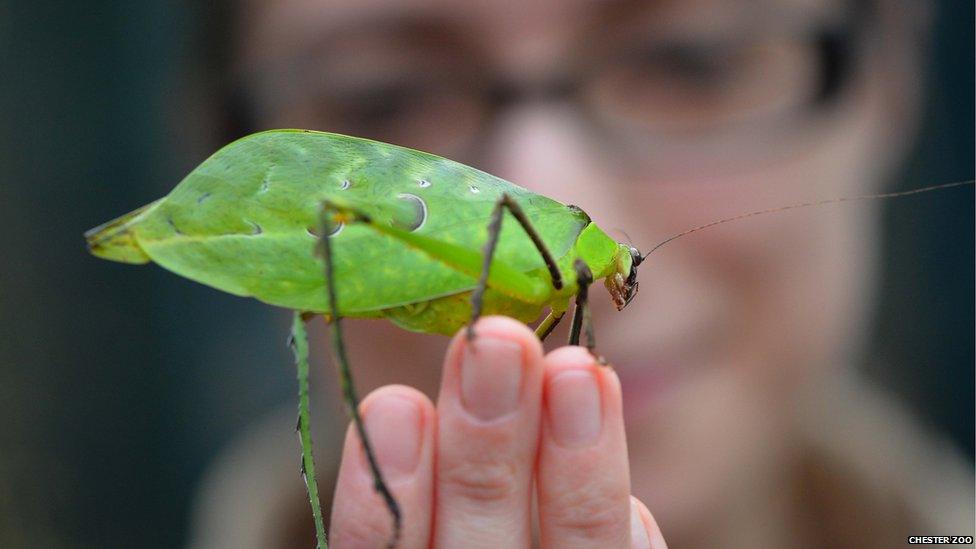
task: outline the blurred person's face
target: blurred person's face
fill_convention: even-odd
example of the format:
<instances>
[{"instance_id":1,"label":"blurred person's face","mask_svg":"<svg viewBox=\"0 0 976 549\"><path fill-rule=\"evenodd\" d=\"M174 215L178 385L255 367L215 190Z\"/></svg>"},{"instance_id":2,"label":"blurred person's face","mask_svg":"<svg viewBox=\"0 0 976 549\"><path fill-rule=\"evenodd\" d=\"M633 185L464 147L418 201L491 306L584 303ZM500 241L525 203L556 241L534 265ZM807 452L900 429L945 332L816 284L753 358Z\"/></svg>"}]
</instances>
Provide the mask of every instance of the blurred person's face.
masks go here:
<instances>
[{"instance_id":1,"label":"blurred person's face","mask_svg":"<svg viewBox=\"0 0 976 549\"><path fill-rule=\"evenodd\" d=\"M464 161L540 193L583 207L601 227L644 250L669 235L719 217L811 199L858 194L875 187L907 128L904 100L888 91L907 87L864 41L867 31L842 2L611 2L595 0L521 1L280 0L248 9L241 32L242 70L259 128L300 127L358 135L418 148ZM597 347L621 373L628 410L634 493L648 503L664 528L685 529L712 511L748 501L763 482L774 484L791 449L790 422L802 388L833 365L849 360L861 332L872 260L873 210L869 207L840 207L773 214L704 231L675 242L649 257L640 268L641 294L620 314L595 290ZM373 323L354 334L356 367L365 386L396 381L434 388L439 342ZM402 348L418 349L416 362L404 362Z\"/></svg>"}]
</instances>

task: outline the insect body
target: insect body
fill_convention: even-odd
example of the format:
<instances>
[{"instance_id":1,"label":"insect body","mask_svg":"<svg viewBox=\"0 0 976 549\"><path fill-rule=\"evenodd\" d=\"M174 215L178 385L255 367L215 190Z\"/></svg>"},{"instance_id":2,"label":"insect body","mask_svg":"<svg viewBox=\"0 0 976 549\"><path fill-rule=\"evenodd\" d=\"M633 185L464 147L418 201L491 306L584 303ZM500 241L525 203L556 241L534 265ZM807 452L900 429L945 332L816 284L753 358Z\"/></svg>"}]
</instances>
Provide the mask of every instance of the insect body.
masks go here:
<instances>
[{"instance_id":1,"label":"insect body","mask_svg":"<svg viewBox=\"0 0 976 549\"><path fill-rule=\"evenodd\" d=\"M134 264L152 261L180 275L236 295L253 297L270 304L307 312L330 313L321 260L312 253L320 233L323 203L337 208L330 229L340 316L349 317L384 317L410 330L451 334L466 323L470 314L469 294L475 289L482 265L482 248L488 239L489 222L503 194L520 208L556 263L565 284L557 290L544 259L528 234L514 223L501 228L484 297L483 312L505 314L527 322L537 318L547 305L560 313L578 289L573 263L580 258L598 279L609 277L608 287L620 307L632 296L634 257L631 247L614 242L577 207L567 206L470 167L429 154L354 137L297 130L276 130L248 136L223 148L195 169L167 196L86 234L93 255ZM370 222L355 223L357 214Z\"/></svg>"},{"instance_id":2,"label":"insect body","mask_svg":"<svg viewBox=\"0 0 976 549\"><path fill-rule=\"evenodd\" d=\"M465 165L422 152L348 136L299 130L276 130L251 135L224 147L191 172L169 195L86 233L89 249L96 256L128 263L156 263L178 274L236 295L251 297L296 311L292 334L300 385L299 425L302 459L320 547L327 545L314 476L308 411L307 344L303 321L309 314L322 313L330 320L344 394L376 481L375 486L394 515L394 540L399 530L400 511L383 481L360 417L339 323L342 317L386 318L409 330L451 334L483 313L503 314L529 323L551 310L536 331L544 339L576 298L570 343L578 343L582 334L588 347L593 349L586 290L594 280L603 279L618 309L624 308L637 292L636 269L642 258L636 248L613 241L585 213ZM507 209L518 223L501 223Z\"/></svg>"}]
</instances>

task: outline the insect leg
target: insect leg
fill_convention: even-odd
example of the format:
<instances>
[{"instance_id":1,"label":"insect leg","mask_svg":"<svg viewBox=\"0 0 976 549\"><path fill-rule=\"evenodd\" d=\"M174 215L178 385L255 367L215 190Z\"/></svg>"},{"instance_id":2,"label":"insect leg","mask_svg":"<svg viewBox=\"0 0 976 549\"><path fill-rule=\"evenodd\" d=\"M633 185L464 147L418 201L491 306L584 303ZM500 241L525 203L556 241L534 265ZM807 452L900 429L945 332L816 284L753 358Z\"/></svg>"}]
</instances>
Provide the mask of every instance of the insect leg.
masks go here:
<instances>
[{"instance_id":1,"label":"insect leg","mask_svg":"<svg viewBox=\"0 0 976 549\"><path fill-rule=\"evenodd\" d=\"M326 235L332 234L333 222L328 216L337 210L326 201L323 210L323 221L322 236L319 240L319 251L323 258L325 279L330 309L330 321L332 345L338 367L343 397L359 437L373 477L374 489L384 501L393 519L393 534L389 546L394 548L400 536L402 524L402 516L399 506L385 482L358 408L358 400L347 355L345 350L333 273L334 265L330 238ZM360 220L368 222L368 218Z\"/></svg>"},{"instance_id":2,"label":"insect leg","mask_svg":"<svg viewBox=\"0 0 976 549\"><path fill-rule=\"evenodd\" d=\"M507 194L503 194L499 202L509 210L522 227L540 253L550 273L553 287L557 290L562 289L563 285L561 274L557 264L551 253L518 203Z\"/></svg>"},{"instance_id":3,"label":"insect leg","mask_svg":"<svg viewBox=\"0 0 976 549\"><path fill-rule=\"evenodd\" d=\"M535 331L540 340L543 341L549 336L559 323L565 314L565 311L557 312L553 310L549 312L545 318L538 326Z\"/></svg>"},{"instance_id":4,"label":"insect leg","mask_svg":"<svg viewBox=\"0 0 976 549\"><path fill-rule=\"evenodd\" d=\"M299 387L299 412L297 428L302 455L301 472L307 491L312 510L316 533L317 545L318 549L328 549L321 506L318 493L312 449L309 403L309 371L307 334L305 328L305 319L300 311L295 311L289 341L289 345L294 353L297 369L297 375Z\"/></svg>"},{"instance_id":5,"label":"insect leg","mask_svg":"<svg viewBox=\"0 0 976 549\"><path fill-rule=\"evenodd\" d=\"M483 296L487 287L488 277L492 260L499 236L504 213L502 199L494 207L488 229L488 239L484 248L482 269L476 286L471 296L472 314L466 332L467 339L471 341L474 337L473 326L481 315L483 302Z\"/></svg>"},{"instance_id":6,"label":"insect leg","mask_svg":"<svg viewBox=\"0 0 976 549\"><path fill-rule=\"evenodd\" d=\"M519 223L540 253L550 273L553 287L557 290L562 289L563 285L562 278L557 263L526 215L517 202L508 195L503 193L494 207L488 229L488 240L485 245L483 255L483 262L479 279L471 297L472 309L472 314L467 331L467 336L470 341L474 336L473 325L481 315L484 293L486 289L492 260L499 238L504 211L507 208Z\"/></svg>"},{"instance_id":7,"label":"insect leg","mask_svg":"<svg viewBox=\"0 0 976 549\"><path fill-rule=\"evenodd\" d=\"M585 338L585 346L592 353L595 347L595 342L590 311L588 304L588 289L593 280L592 273L586 263L577 258L573 265L577 273L578 289L576 297L576 303L569 340L569 345L579 345L581 332Z\"/></svg>"}]
</instances>

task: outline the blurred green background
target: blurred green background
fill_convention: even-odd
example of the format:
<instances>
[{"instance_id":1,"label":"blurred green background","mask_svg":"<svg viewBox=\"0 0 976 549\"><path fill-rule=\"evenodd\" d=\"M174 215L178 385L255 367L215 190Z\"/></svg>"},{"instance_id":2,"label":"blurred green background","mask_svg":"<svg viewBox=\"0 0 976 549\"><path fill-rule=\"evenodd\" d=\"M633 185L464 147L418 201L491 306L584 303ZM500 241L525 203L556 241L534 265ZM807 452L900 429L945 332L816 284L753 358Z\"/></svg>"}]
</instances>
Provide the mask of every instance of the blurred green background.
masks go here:
<instances>
[{"instance_id":1,"label":"blurred green background","mask_svg":"<svg viewBox=\"0 0 976 549\"><path fill-rule=\"evenodd\" d=\"M188 90L192 69L208 66L202 52L221 41L220 35L201 38L204 22L215 13L197 4L155 1L62 3L41 1L0 5L0 168L0 217L4 264L0 272L0 547L171 547L184 543L192 491L209 461L238 428L295 397L291 357L284 344L287 316L282 311L211 290L155 268L136 269L93 259L86 254L82 231L164 194L226 136L201 135L185 105L208 90ZM928 423L937 426L973 459L974 323L973 191L959 190L885 204L882 292L873 333L875 363L865 365L871 375L906 398ZM909 164L894 185L903 189L974 177L974 108L973 3L943 1L937 14L925 130Z\"/></svg>"}]
</instances>

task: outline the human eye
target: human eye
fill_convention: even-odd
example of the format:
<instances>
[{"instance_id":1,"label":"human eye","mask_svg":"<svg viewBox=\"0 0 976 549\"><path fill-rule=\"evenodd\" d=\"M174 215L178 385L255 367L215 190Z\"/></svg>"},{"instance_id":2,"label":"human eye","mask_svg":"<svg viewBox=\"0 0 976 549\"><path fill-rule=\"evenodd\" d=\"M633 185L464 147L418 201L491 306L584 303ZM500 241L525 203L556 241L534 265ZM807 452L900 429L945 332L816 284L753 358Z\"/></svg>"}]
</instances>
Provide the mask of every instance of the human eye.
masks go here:
<instances>
[{"instance_id":1,"label":"human eye","mask_svg":"<svg viewBox=\"0 0 976 549\"><path fill-rule=\"evenodd\" d=\"M387 128L401 125L414 117L423 117L425 112L435 100L436 92L418 82L407 79L389 80L377 80L361 81L355 85L334 89L323 90L315 100L320 119L347 130L382 134L388 132Z\"/></svg>"},{"instance_id":2,"label":"human eye","mask_svg":"<svg viewBox=\"0 0 976 549\"><path fill-rule=\"evenodd\" d=\"M670 134L691 134L718 129L734 124L762 121L803 107L818 90L818 60L816 44L803 36L776 35L745 35L715 39L686 39L669 43L638 44L627 47L616 61L609 63L589 88L589 97L599 112L609 119L627 125Z\"/></svg>"}]
</instances>

